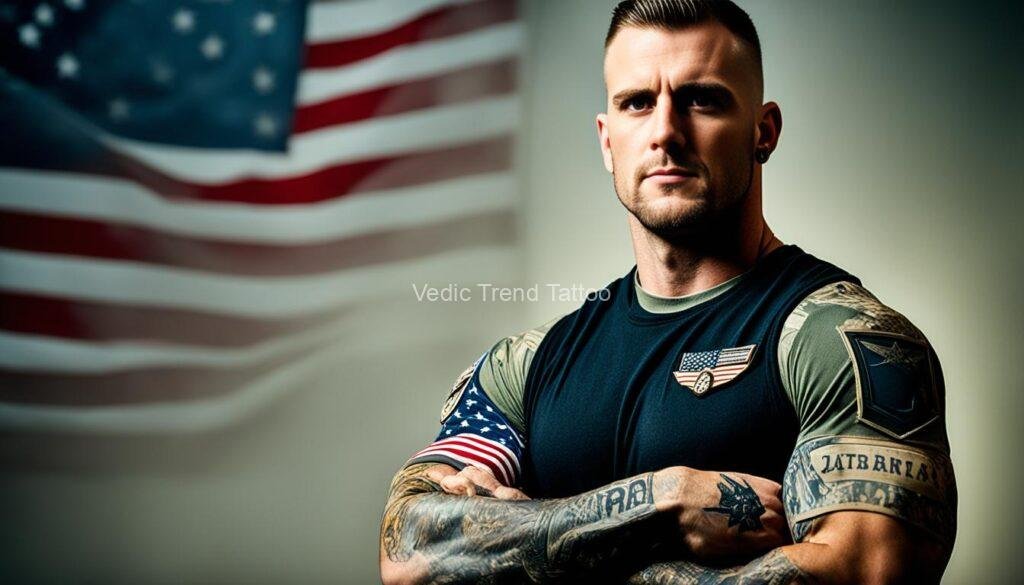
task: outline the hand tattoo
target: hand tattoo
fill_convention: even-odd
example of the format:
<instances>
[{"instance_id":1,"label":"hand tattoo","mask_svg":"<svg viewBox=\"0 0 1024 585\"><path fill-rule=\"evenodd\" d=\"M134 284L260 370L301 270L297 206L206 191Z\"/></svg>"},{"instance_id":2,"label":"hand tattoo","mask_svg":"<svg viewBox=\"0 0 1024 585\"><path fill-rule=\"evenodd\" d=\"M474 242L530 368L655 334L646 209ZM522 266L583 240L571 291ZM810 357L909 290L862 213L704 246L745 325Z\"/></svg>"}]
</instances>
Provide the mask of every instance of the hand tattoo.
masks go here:
<instances>
[{"instance_id":1,"label":"hand tattoo","mask_svg":"<svg viewBox=\"0 0 1024 585\"><path fill-rule=\"evenodd\" d=\"M717 485L721 493L720 506L704 508L705 511L729 515L728 526L739 525L739 531L755 530L764 529L759 517L766 511L754 489L744 479L742 484L725 474L721 474L727 483L721 481Z\"/></svg>"}]
</instances>

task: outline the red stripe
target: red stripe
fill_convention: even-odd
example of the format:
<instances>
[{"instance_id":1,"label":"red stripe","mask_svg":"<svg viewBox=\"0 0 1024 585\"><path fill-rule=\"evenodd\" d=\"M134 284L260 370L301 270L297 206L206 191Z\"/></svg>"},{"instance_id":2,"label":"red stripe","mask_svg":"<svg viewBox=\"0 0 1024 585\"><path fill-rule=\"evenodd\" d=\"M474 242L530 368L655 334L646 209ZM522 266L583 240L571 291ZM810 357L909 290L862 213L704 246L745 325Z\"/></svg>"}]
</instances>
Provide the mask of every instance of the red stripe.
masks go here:
<instances>
[{"instance_id":1,"label":"red stripe","mask_svg":"<svg viewBox=\"0 0 1024 585\"><path fill-rule=\"evenodd\" d=\"M509 448L489 439L484 438L477 435L461 434L436 441L434 445L444 444L450 441L477 441L483 446L493 449L497 452L497 454L507 460L514 462L515 466L518 468L517 456Z\"/></svg>"},{"instance_id":2,"label":"red stripe","mask_svg":"<svg viewBox=\"0 0 1024 585\"><path fill-rule=\"evenodd\" d=\"M368 36L331 42L312 43L307 46L305 68L314 69L341 66L374 56L401 45L448 37L516 19L516 3L508 0L487 0L470 4L439 8L392 29Z\"/></svg>"},{"instance_id":3,"label":"red stripe","mask_svg":"<svg viewBox=\"0 0 1024 585\"><path fill-rule=\"evenodd\" d=\"M249 366L224 369L205 367L154 367L128 371L91 374L62 374L0 370L0 402L57 406L89 407L132 406L160 403L180 403L214 398L240 391L246 385L301 356L303 352L296 350ZM296 384L303 382L297 379Z\"/></svg>"},{"instance_id":4,"label":"red stripe","mask_svg":"<svg viewBox=\"0 0 1024 585\"><path fill-rule=\"evenodd\" d=\"M496 449L488 443L486 439L478 439L471 437L464 437L456 436L435 442L433 446L460 445L470 448L475 448L483 452L494 456L505 465L510 476L515 475L515 470L516 466L511 462L512 456Z\"/></svg>"},{"instance_id":5,"label":"red stripe","mask_svg":"<svg viewBox=\"0 0 1024 585\"><path fill-rule=\"evenodd\" d=\"M175 235L155 230L95 220L65 218L0 211L0 247L38 252L137 262L224 274L255 276L307 275L429 256L460 248L513 243L516 238L516 223L513 211L496 211L403 229L397 229L323 243L296 245L234 243Z\"/></svg>"},{"instance_id":6,"label":"red stripe","mask_svg":"<svg viewBox=\"0 0 1024 585\"><path fill-rule=\"evenodd\" d=\"M52 297L5 292L0 294L0 330L53 337L123 342L142 341L220 347L247 346L285 335L299 332L315 325L342 318L352 311L352 307L309 316L274 319L243 318L187 310L127 305L119 302L76 301Z\"/></svg>"},{"instance_id":7,"label":"red stripe","mask_svg":"<svg viewBox=\"0 0 1024 585\"><path fill-rule=\"evenodd\" d=\"M478 448L478 445L473 444L461 446L457 445L454 446L434 444L420 451L415 457L433 454L440 454L439 451L448 451L454 453L460 453L466 450L475 454L493 470L492 473L508 485L515 475L512 471L507 461L488 452ZM487 460L487 457L493 457L497 459L497 467L494 467L495 462Z\"/></svg>"},{"instance_id":8,"label":"red stripe","mask_svg":"<svg viewBox=\"0 0 1024 585\"><path fill-rule=\"evenodd\" d=\"M516 60L509 60L477 66L423 80L397 84L391 86L328 100L315 104L304 106L296 110L293 125L293 134L298 134L325 127L379 117L394 115L434 107L467 102L492 96L513 93L516 85Z\"/></svg>"},{"instance_id":9,"label":"red stripe","mask_svg":"<svg viewBox=\"0 0 1024 585\"><path fill-rule=\"evenodd\" d=\"M409 187L464 176L509 170L512 162L512 139L508 136L454 147L343 164L292 177L271 179L252 178L219 185L203 185L176 180L146 167L135 161L122 161L121 175L133 179L155 192L171 199L232 202L265 205L296 204L308 204L337 198L354 193Z\"/></svg>"},{"instance_id":10,"label":"red stripe","mask_svg":"<svg viewBox=\"0 0 1024 585\"><path fill-rule=\"evenodd\" d=\"M445 450L470 460L475 461L487 467L495 477L503 477L507 483L510 480L502 468L489 461L476 453L455 448L442 448ZM430 454L431 448L428 447L419 453L413 458Z\"/></svg>"}]
</instances>

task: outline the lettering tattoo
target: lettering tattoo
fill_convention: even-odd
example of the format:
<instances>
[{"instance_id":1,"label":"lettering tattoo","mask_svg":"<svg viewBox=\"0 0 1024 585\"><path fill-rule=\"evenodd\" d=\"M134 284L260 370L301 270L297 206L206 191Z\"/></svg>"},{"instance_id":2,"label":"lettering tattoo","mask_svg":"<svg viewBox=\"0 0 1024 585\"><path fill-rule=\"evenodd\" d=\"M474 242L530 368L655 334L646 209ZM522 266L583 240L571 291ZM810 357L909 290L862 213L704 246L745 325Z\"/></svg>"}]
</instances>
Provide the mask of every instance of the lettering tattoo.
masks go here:
<instances>
[{"instance_id":1,"label":"lettering tattoo","mask_svg":"<svg viewBox=\"0 0 1024 585\"><path fill-rule=\"evenodd\" d=\"M744 479L742 484L725 474L720 474L726 482L719 482L717 486L721 493L720 501L718 506L704 508L705 511L724 514L728 516L728 527L739 525L739 532L764 529L760 519L761 515L765 513L765 508L753 488Z\"/></svg>"},{"instance_id":2,"label":"lettering tattoo","mask_svg":"<svg viewBox=\"0 0 1024 585\"><path fill-rule=\"evenodd\" d=\"M851 436L834 436L809 440L797 447L788 465L784 482L783 499L787 517L791 525L794 541L799 542L807 535L815 518L834 510L865 510L883 513L905 520L934 535L943 543L951 544L955 535L957 493L951 464L947 456L938 452L928 452L891 441Z\"/></svg>"},{"instance_id":3,"label":"lettering tattoo","mask_svg":"<svg viewBox=\"0 0 1024 585\"><path fill-rule=\"evenodd\" d=\"M688 561L678 561L655 563L629 578L628 585L725 585L754 584L775 585L809 583L809 577L781 551L776 549L744 566L728 569L716 569L704 567Z\"/></svg>"},{"instance_id":4,"label":"lettering tattoo","mask_svg":"<svg viewBox=\"0 0 1024 585\"><path fill-rule=\"evenodd\" d=\"M433 463L411 465L399 473L393 481L381 528L381 550L392 563L407 563L420 581L440 583L549 581L626 568L620 581L645 563L638 558L651 550L665 538L656 517L654 474L632 477L574 497L552 500L506 501L485 497L452 496L441 492L440 487L425 475Z\"/></svg>"}]
</instances>

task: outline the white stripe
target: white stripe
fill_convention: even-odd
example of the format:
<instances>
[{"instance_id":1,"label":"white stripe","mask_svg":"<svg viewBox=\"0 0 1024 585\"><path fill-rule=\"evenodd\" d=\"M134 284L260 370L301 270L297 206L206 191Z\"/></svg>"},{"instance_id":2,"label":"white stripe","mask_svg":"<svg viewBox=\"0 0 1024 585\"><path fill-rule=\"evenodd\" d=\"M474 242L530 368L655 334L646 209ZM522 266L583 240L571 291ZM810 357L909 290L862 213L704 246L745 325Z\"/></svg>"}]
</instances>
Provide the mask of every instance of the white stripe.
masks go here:
<instances>
[{"instance_id":1,"label":"white stripe","mask_svg":"<svg viewBox=\"0 0 1024 585\"><path fill-rule=\"evenodd\" d=\"M242 388L208 400L197 400L184 403L169 403L110 407L92 406L88 408L47 406L0 403L0 428L8 430L83 433L95 435L196 433L224 428L242 421L289 393L308 386L308 382L335 368L341 360L376 355L383 351L414 351L418 348L458 339L466 339L468 331L454 327L429 328L422 336L412 329L402 336L385 336L379 340L360 341L355 344L335 344L317 348Z\"/></svg>"},{"instance_id":2,"label":"white stripe","mask_svg":"<svg viewBox=\"0 0 1024 585\"><path fill-rule=\"evenodd\" d=\"M313 2L307 10L306 40L312 42L324 42L372 35L401 25L435 9L450 5L466 4L476 0L364 0L360 1Z\"/></svg>"},{"instance_id":3,"label":"white stripe","mask_svg":"<svg viewBox=\"0 0 1024 585\"><path fill-rule=\"evenodd\" d=\"M523 23L507 22L445 38L407 45L402 45L367 59L333 68L304 70L299 76L296 103L302 107L332 98L489 63L517 56L524 45L525 31Z\"/></svg>"},{"instance_id":4,"label":"white stripe","mask_svg":"<svg viewBox=\"0 0 1024 585\"><path fill-rule=\"evenodd\" d=\"M277 179L305 174L342 163L457 145L508 134L517 129L519 114L518 99L514 96L503 96L359 122L306 133L292 139L287 154L225 149L212 153L208 150L140 142L104 134L98 138L109 148L139 160L170 176L187 182L205 184L222 184L245 178Z\"/></svg>"},{"instance_id":5,"label":"white stripe","mask_svg":"<svg viewBox=\"0 0 1024 585\"><path fill-rule=\"evenodd\" d=\"M397 294L414 298L413 284L421 287L427 282L441 287L452 282L506 282L509 268L516 265L518 250L512 246L490 246L470 249L460 249L424 258L314 276L261 278L211 274L175 268L157 267L139 263L75 258L65 256L5 250L0 251L0 289L86 300L116 302L207 311L230 315L260 317L282 317L316 313L356 301Z\"/></svg>"},{"instance_id":6,"label":"white stripe","mask_svg":"<svg viewBox=\"0 0 1024 585\"><path fill-rule=\"evenodd\" d=\"M487 212L512 209L516 205L518 185L515 174L507 172L466 177L430 184L347 196L314 204L264 206L233 203L182 202L165 199L132 182L124 180L54 172L0 169L0 209L14 211L95 220L148 228L179 235L237 242L285 244L293 245L319 243L393 229L400 229Z\"/></svg>"},{"instance_id":7,"label":"white stripe","mask_svg":"<svg viewBox=\"0 0 1024 585\"><path fill-rule=\"evenodd\" d=\"M449 441L453 441L457 439L468 440L473 440L481 442L496 449L503 454L509 460L514 464L517 470L519 469L518 458L508 447L485 437L472 433L464 433L458 435L452 436L435 442L434 445L443 444Z\"/></svg>"},{"instance_id":8,"label":"white stripe","mask_svg":"<svg viewBox=\"0 0 1024 585\"><path fill-rule=\"evenodd\" d=\"M501 473L503 482L508 486L511 482L511 475L506 465L501 461L492 455L480 451L471 447L454 445L450 445L449 448L439 447L429 447L424 449L415 455L413 459L424 456L433 454L442 455L455 459L474 466L479 466L484 464L467 457L455 453L448 449L459 449L463 451L469 452L493 463L496 469ZM492 472L489 468L487 471Z\"/></svg>"}]
</instances>

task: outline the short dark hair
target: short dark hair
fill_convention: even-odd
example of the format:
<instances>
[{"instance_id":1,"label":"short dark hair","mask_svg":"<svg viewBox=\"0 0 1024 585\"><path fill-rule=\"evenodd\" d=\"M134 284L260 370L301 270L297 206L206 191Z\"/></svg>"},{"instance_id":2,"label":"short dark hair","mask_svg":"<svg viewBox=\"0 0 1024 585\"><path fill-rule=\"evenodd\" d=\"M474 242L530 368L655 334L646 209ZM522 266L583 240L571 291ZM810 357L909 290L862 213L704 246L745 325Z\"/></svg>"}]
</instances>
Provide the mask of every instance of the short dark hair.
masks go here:
<instances>
[{"instance_id":1,"label":"short dark hair","mask_svg":"<svg viewBox=\"0 0 1024 585\"><path fill-rule=\"evenodd\" d=\"M752 50L758 73L762 75L762 55L759 37L751 18L745 11L730 0L624 0L615 7L605 41L605 49L609 46L620 29L627 26L643 28L657 28L671 30L681 29L711 20L719 22L748 46Z\"/></svg>"}]
</instances>

